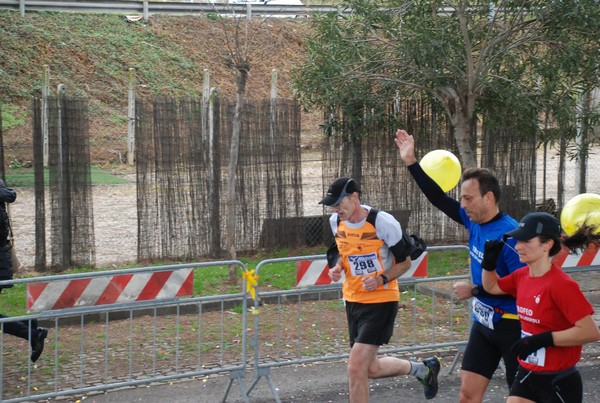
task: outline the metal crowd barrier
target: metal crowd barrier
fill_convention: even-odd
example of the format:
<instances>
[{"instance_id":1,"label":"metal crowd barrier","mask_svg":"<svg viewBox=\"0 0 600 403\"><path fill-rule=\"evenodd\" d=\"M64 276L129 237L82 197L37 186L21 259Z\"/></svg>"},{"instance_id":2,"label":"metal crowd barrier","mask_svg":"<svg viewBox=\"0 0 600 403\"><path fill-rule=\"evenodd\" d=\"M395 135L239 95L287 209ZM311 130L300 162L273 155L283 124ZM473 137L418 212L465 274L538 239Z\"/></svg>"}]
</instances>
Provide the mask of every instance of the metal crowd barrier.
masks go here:
<instances>
[{"instance_id":1,"label":"metal crowd barrier","mask_svg":"<svg viewBox=\"0 0 600 403\"><path fill-rule=\"evenodd\" d=\"M254 350L254 371L253 380L247 390L249 396L261 378L265 379L276 402L281 402L270 375L271 368L315 362L331 361L349 358L349 348L345 312L342 299L341 284L331 284L286 291L262 291L258 286L254 303L254 334L251 340ZM426 278L412 278L400 279L401 297L394 333L389 345L379 350L382 355L391 354L415 357L415 353L430 354L447 351L455 354L447 373L452 374L466 346L472 321L469 303L456 298L452 290L452 283L461 280L470 280L470 275ZM575 268L565 268L580 284L582 290L587 296L592 291L600 291L600 279L591 282L588 277L597 278L600 266L584 266ZM271 264L289 261L318 260L325 259L324 255L305 256L264 260L257 265L256 274L268 269ZM468 250L465 245L430 246L427 251ZM499 367L504 370L502 361Z\"/></svg>"},{"instance_id":2,"label":"metal crowd barrier","mask_svg":"<svg viewBox=\"0 0 600 403\"><path fill-rule=\"evenodd\" d=\"M264 377L275 400L280 402L277 390L270 376L271 368L348 358L349 348L346 321L341 292L341 283L279 291L268 291L268 284L259 282L252 305L247 302L246 280L242 279L242 292L233 294L121 303L46 311L38 314L0 319L0 329L9 321L37 319L50 329L48 342L42 358L34 365L29 360L29 348L27 342L9 335L0 334L0 401L17 402L47 399L71 395L87 395L113 389L186 378L218 375L230 375L223 401L228 397L234 382L238 383L241 397L246 402L257 383ZM453 282L469 278L465 275L424 278L407 278L400 282L401 299L393 337L389 345L380 350L381 354L401 355L409 358L431 354L456 353L451 370L456 364L468 337L471 320L467 301L458 301L451 290ZM248 273L244 264L238 261L222 261L21 279L0 284L13 284L97 277L109 274L129 274L189 268L204 270L212 266L228 270L228 265L235 265ZM565 269L578 280L584 293L600 290L599 265ZM324 255L306 256L264 260L255 269L256 276L272 267L273 263L325 259ZM431 246L428 251L442 251L467 247L461 246ZM244 379L250 370L252 375L247 386ZM103 324L100 333L97 323Z\"/></svg>"},{"instance_id":3,"label":"metal crowd barrier","mask_svg":"<svg viewBox=\"0 0 600 403\"><path fill-rule=\"evenodd\" d=\"M243 379L247 371L247 344L246 340L247 300L245 289L246 280L242 280L241 293L188 298L173 298L80 307L46 311L38 314L0 319L0 331L8 322L37 319L40 325L49 327L48 342L38 363L32 364L29 358L30 350L28 341L1 332L0 337L0 402L21 402L84 394L149 383L216 374L229 374L230 379L224 400L236 380L239 384L241 396L247 401ZM86 279L114 275L151 273L192 268L199 270L217 266L229 271L230 264L246 271L245 265L239 261L219 261L64 275L39 277L0 282L1 285ZM102 323L103 333L95 333L89 322Z\"/></svg>"},{"instance_id":4,"label":"metal crowd barrier","mask_svg":"<svg viewBox=\"0 0 600 403\"><path fill-rule=\"evenodd\" d=\"M289 291L261 291L257 287L257 297L254 302L254 346L254 380L247 390L249 395L261 378L265 379L275 400L281 402L270 375L270 368L316 362L344 359L350 355L345 312L342 299L341 283L303 288ZM412 278L400 279L401 299L393 337L388 346L380 349L380 354L411 354L418 351L425 352L454 348L466 344L470 322L469 308L464 302L456 300L451 293L442 291L449 288L454 281L469 279L468 275L434 278ZM307 260L312 261L325 259L324 255L271 259L260 262L256 268L257 275L269 265L275 263ZM428 247L428 251L468 250L467 246L459 245ZM265 338L265 329L269 329L270 338Z\"/></svg>"}]
</instances>

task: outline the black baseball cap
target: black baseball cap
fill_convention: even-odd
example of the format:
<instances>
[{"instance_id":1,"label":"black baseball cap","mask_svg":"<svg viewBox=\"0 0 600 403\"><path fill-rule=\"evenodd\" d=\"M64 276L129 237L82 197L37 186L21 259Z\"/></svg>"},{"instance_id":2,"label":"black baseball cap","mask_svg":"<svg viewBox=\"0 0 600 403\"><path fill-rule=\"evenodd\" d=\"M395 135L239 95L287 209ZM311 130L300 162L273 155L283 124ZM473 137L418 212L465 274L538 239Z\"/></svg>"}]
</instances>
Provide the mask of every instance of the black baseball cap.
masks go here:
<instances>
[{"instance_id":1,"label":"black baseball cap","mask_svg":"<svg viewBox=\"0 0 600 403\"><path fill-rule=\"evenodd\" d=\"M328 206L334 206L340 204L343 198L355 192L360 192L360 187L353 178L347 177L340 177L333 182L329 187L325 196L319 203Z\"/></svg>"},{"instance_id":2,"label":"black baseball cap","mask_svg":"<svg viewBox=\"0 0 600 403\"><path fill-rule=\"evenodd\" d=\"M513 238L519 241L527 241L537 236L544 236L553 239L559 239L561 234L561 227L558 219L549 213L541 212L536 212L534 213L530 213L524 216L516 229L508 232L504 235L504 238Z\"/></svg>"}]
</instances>

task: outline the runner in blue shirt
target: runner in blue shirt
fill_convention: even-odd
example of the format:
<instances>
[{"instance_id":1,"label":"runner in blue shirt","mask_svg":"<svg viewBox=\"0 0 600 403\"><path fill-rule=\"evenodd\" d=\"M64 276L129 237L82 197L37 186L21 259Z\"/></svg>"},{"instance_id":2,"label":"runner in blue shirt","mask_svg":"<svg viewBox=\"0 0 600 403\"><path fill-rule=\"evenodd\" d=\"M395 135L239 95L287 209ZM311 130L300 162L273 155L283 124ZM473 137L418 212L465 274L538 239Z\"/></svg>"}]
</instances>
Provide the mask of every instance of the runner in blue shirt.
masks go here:
<instances>
[{"instance_id":1,"label":"runner in blue shirt","mask_svg":"<svg viewBox=\"0 0 600 403\"><path fill-rule=\"evenodd\" d=\"M511 344L520 338L521 327L517 316L515 299L509 296L498 296L487 293L482 286L482 271L481 262L483 257L484 245L487 240L501 240L503 234L517 227L517 222L507 214L499 210L500 188L497 178L490 170L483 168L469 168L462 173L461 196L460 202L449 196L425 173L415 157L413 136L402 130L397 130L395 141L403 161L419 187L432 204L453 220L467 228L469 232L470 271L473 283L462 281L454 284L454 292L460 300L472 298L472 310L474 321L461 366L461 379L460 402L481 402L491 378L502 357L506 368L506 381L510 388L518 366L516 357L510 350ZM504 248L498 262L497 273L501 278L523 266L513 249L515 241L510 239L509 244L512 248Z\"/></svg>"}]
</instances>

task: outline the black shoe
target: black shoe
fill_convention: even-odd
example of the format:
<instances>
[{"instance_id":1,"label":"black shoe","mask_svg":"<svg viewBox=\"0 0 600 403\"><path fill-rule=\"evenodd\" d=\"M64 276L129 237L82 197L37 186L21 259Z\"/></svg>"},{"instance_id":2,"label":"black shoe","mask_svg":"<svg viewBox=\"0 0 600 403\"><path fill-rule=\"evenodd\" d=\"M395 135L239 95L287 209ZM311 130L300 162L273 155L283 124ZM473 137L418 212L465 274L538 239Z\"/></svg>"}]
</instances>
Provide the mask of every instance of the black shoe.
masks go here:
<instances>
[{"instance_id":1,"label":"black shoe","mask_svg":"<svg viewBox=\"0 0 600 403\"><path fill-rule=\"evenodd\" d=\"M426 359L422 361L423 363L428 369L426 376L423 378L416 378L424 385L424 393L427 400L431 399L435 397L438 391L438 376L441 366L440 359L436 357L432 357Z\"/></svg>"},{"instance_id":2,"label":"black shoe","mask_svg":"<svg viewBox=\"0 0 600 403\"><path fill-rule=\"evenodd\" d=\"M40 327L37 328L35 333L32 334L31 346L32 348L31 361L36 362L39 358L44 350L45 338L47 337L48 331L46 328Z\"/></svg>"}]
</instances>

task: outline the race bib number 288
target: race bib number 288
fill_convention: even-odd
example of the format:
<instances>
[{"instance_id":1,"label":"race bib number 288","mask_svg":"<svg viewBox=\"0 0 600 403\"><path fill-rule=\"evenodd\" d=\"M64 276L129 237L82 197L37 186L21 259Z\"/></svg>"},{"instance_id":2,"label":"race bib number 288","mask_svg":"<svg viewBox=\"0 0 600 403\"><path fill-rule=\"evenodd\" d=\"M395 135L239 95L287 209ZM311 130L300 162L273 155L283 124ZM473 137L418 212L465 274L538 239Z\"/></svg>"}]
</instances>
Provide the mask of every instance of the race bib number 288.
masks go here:
<instances>
[{"instance_id":1,"label":"race bib number 288","mask_svg":"<svg viewBox=\"0 0 600 403\"><path fill-rule=\"evenodd\" d=\"M383 270L375 252L370 254L362 255L352 255L348 257L350 265L351 272L353 276L362 276L374 273Z\"/></svg>"}]
</instances>

